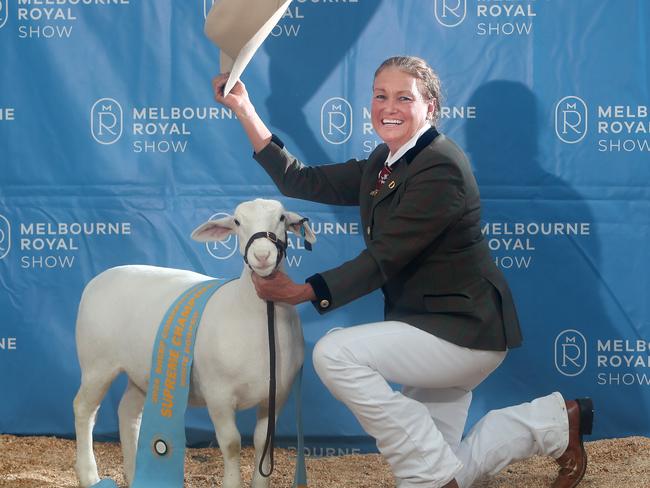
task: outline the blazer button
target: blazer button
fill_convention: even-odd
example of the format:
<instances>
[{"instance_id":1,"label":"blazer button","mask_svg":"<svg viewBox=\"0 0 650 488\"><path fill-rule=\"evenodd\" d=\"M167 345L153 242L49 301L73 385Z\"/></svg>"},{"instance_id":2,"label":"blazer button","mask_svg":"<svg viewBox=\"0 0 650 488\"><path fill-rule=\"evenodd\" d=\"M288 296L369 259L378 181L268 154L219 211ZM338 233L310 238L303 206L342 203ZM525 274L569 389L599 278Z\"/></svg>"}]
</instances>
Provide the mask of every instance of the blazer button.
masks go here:
<instances>
[{"instance_id":1,"label":"blazer button","mask_svg":"<svg viewBox=\"0 0 650 488\"><path fill-rule=\"evenodd\" d=\"M371 229L369 225L367 228L367 235L370 235L371 231Z\"/></svg>"},{"instance_id":2,"label":"blazer button","mask_svg":"<svg viewBox=\"0 0 650 488\"><path fill-rule=\"evenodd\" d=\"M328 308L330 304L330 302L326 299L324 299L320 301L320 307L323 308Z\"/></svg>"}]
</instances>

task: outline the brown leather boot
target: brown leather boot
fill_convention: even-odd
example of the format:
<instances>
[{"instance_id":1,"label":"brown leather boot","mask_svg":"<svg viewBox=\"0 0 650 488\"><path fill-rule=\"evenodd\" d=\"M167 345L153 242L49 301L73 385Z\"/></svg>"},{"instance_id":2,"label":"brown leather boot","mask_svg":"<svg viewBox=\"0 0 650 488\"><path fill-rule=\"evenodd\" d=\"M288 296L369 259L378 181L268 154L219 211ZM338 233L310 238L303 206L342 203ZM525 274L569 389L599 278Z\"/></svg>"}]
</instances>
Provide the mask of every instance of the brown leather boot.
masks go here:
<instances>
[{"instance_id":1,"label":"brown leather boot","mask_svg":"<svg viewBox=\"0 0 650 488\"><path fill-rule=\"evenodd\" d=\"M583 443L583 435L588 435L592 433L593 417L593 404L592 400L588 398L565 401L569 423L569 441L566 451L556 460L560 467L558 475L551 488L575 488L580 482L584 476L587 465L587 455Z\"/></svg>"},{"instance_id":2,"label":"brown leather boot","mask_svg":"<svg viewBox=\"0 0 650 488\"><path fill-rule=\"evenodd\" d=\"M455 479L454 479L442 487L443 488L459 488L459 486Z\"/></svg>"}]
</instances>

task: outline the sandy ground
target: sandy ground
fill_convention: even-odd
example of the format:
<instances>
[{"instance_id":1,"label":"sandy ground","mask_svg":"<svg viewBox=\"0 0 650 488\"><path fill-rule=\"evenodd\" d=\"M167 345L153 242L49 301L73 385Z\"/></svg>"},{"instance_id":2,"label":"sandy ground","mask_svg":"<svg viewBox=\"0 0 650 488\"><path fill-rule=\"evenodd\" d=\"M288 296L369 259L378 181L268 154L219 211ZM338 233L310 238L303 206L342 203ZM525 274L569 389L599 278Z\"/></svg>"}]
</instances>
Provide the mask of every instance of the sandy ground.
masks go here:
<instances>
[{"instance_id":1,"label":"sandy ground","mask_svg":"<svg viewBox=\"0 0 650 488\"><path fill-rule=\"evenodd\" d=\"M77 487L73 466L75 455L75 441L46 437L20 437L0 435L0 487L28 488L55 487L60 488ZM586 475L580 487L601 487L650 488L650 439L642 436L585 443L590 461ZM387 465L379 455L370 454L307 459L308 483L309 488L394 488L394 483ZM550 487L557 468L554 461L546 458L535 458L509 466L495 478L474 484L481 488L525 488ZM221 487L220 476L223 466L219 450L212 448L186 450L185 488ZM112 477L122 487L126 487L121 470L121 453L118 445L111 443L95 443L95 449L101 477ZM273 488L288 488L292 487L295 453L277 448L275 452L275 471L271 478ZM245 448L242 454L242 475L247 487L253 471L252 461L253 449Z\"/></svg>"}]
</instances>

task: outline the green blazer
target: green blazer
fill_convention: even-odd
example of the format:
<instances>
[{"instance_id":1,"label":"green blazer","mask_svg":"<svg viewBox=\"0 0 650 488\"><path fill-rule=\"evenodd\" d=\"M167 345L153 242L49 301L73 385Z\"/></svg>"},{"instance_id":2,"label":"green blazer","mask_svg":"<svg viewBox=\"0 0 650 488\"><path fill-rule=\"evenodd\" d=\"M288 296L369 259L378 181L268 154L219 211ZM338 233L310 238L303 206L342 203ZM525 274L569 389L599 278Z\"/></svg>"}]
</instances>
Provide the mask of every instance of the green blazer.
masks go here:
<instances>
[{"instance_id":1,"label":"green blazer","mask_svg":"<svg viewBox=\"0 0 650 488\"><path fill-rule=\"evenodd\" d=\"M474 349L499 350L519 346L522 340L517 314L510 290L502 273L496 266L481 231L479 190L467 158L455 143L432 128L419 138L416 145L394 164L392 173L379 192L374 192L378 175L390 151L385 144L380 145L364 160L350 160L344 163L307 167L289 153L277 136L254 157L268 173L284 195L328 204L359 206L366 249L353 259L335 268L308 278L318 297L314 304L321 314L336 308L381 287L385 300L385 319L405 322L458 345Z\"/></svg>"}]
</instances>

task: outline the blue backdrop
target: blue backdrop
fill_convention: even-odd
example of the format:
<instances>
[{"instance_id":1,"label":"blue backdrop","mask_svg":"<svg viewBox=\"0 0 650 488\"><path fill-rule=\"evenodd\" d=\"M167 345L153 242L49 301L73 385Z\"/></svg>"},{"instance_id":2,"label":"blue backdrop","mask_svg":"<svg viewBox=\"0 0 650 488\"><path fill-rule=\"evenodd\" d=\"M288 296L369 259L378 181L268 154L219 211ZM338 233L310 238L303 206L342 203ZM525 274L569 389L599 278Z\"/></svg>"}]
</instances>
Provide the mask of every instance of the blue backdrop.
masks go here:
<instances>
[{"instance_id":1,"label":"blue backdrop","mask_svg":"<svg viewBox=\"0 0 650 488\"><path fill-rule=\"evenodd\" d=\"M484 231L497 262L513 288L526 340L476 392L468 425L490 409L519 403L558 389L567 396L591 395L597 404L595 438L650 434L650 243L650 4L644 0L382 0L294 0L242 77L260 114L296 155L313 164L366 156L378 142L370 123L370 91L374 70L384 58L398 53L422 56L441 74L446 98L440 129L460 144L469 154L482 191ZM189 239L190 230L217 213L231 212L239 202L257 197L279 198L287 208L309 217L319 238L313 253L306 253L297 240L291 238L287 270L298 281L353 257L362 247L357 211L282 198L251 156L251 147L232 112L214 104L209 81L218 72L219 50L203 36L203 22L211 0L0 0L0 266L0 433L74 435L72 400L80 383L74 336L76 310L82 289L93 276L111 266L134 263L187 268L225 279L238 275L243 265L233 242L204 246ZM308 305L300 306L307 346L304 400L308 440L314 451L327 445L342 451L372 446L351 414L327 392L312 370L310 355L314 342L331 328L381 319L382 303L378 293L321 317ZM95 430L102 438L117 438L116 408L124 383L123 379L107 394ZM213 437L206 411L196 410L188 417L192 442ZM279 435L294 433L291 404L280 419ZM253 413L245 412L239 419L245 436L253 431Z\"/></svg>"}]
</instances>

